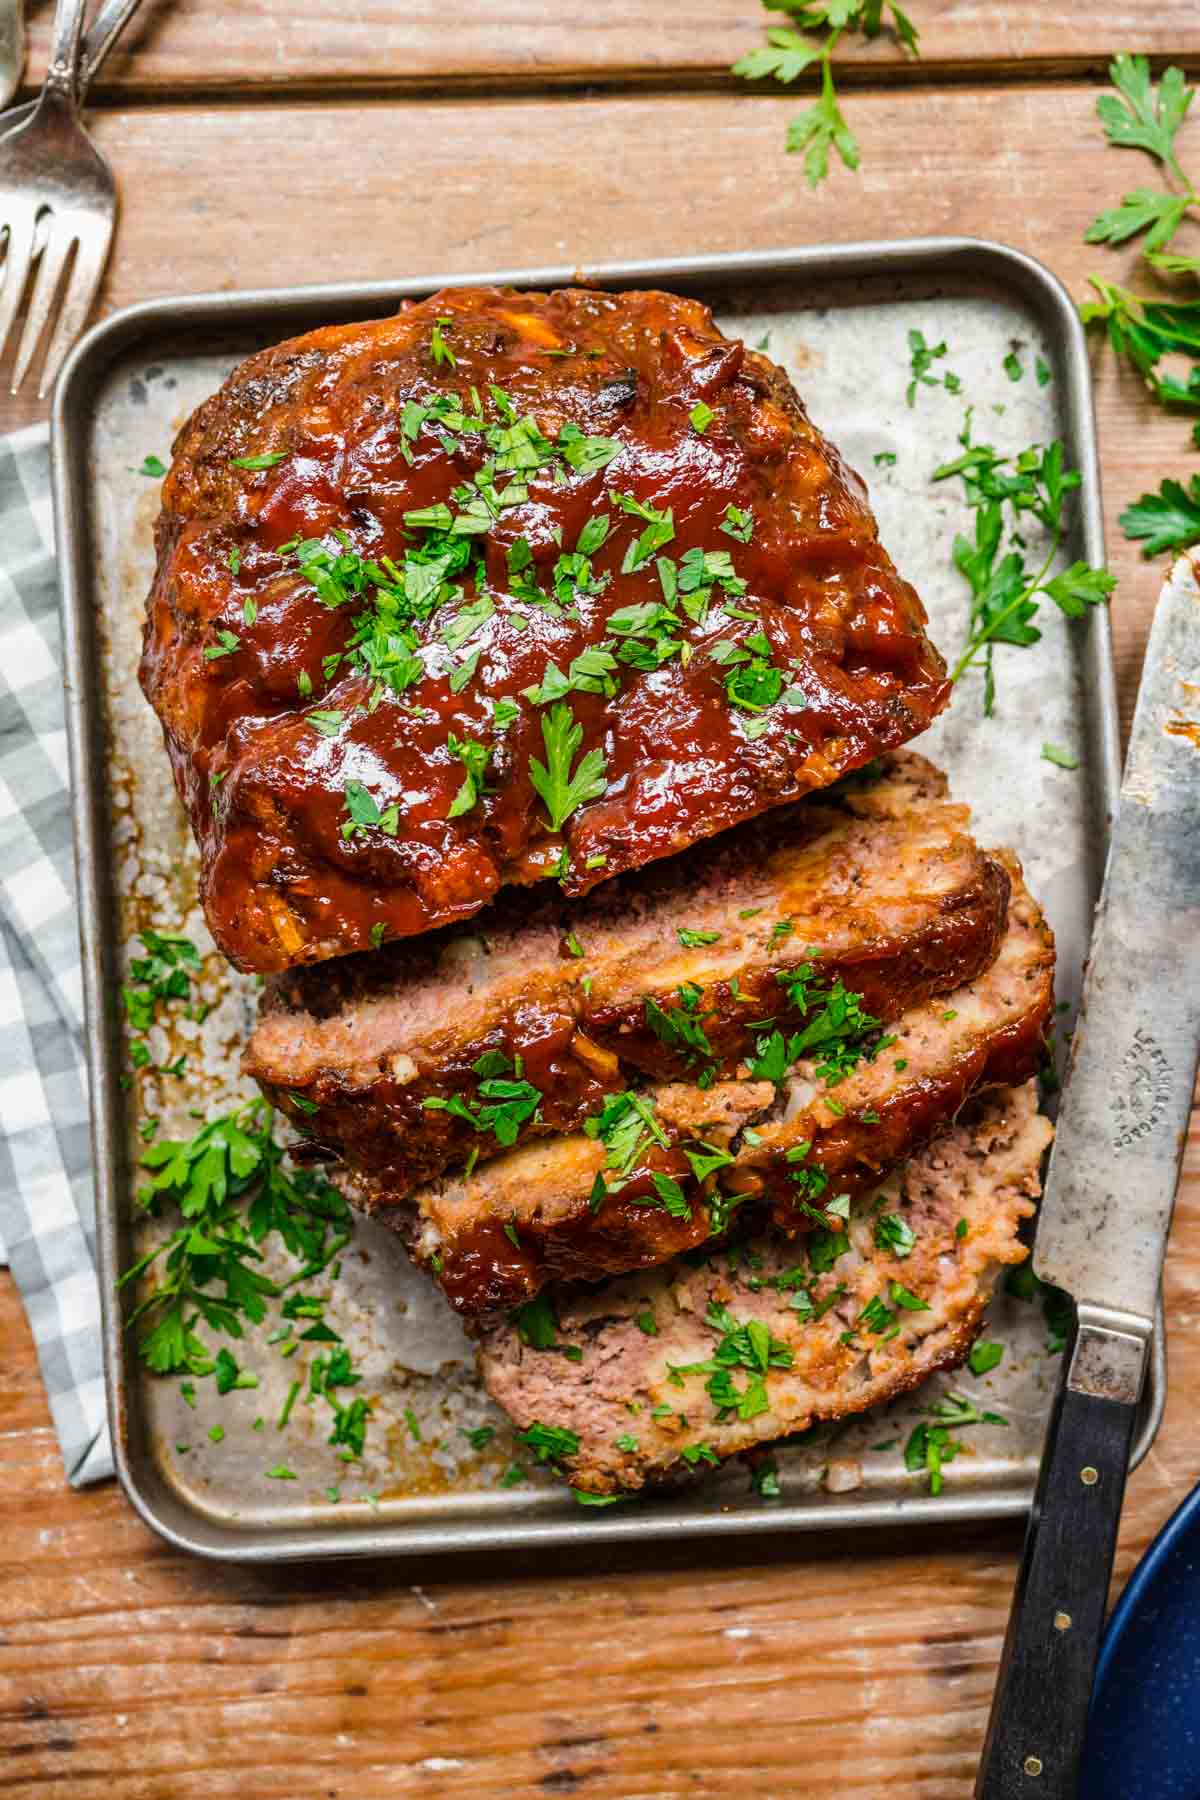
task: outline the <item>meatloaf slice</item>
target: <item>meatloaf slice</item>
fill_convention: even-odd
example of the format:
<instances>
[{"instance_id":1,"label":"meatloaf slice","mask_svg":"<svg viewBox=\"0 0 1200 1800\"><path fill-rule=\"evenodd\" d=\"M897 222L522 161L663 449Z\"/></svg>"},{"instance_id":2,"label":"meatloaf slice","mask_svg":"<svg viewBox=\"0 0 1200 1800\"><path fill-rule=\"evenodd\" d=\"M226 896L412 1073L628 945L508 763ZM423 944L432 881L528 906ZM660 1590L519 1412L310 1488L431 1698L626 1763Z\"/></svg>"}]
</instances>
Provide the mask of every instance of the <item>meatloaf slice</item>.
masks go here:
<instances>
[{"instance_id":1,"label":"meatloaf slice","mask_svg":"<svg viewBox=\"0 0 1200 1800\"><path fill-rule=\"evenodd\" d=\"M841 1230L839 1208L876 1186L885 1173L949 1126L973 1093L1026 1080L1040 1064L1053 1003L1053 937L1012 859L1008 925L996 960L981 976L946 996L920 1002L840 1061L803 1055L773 1081L761 1073L769 1057L757 1060L748 1078L702 1089L693 1084L658 1084L612 1097L587 1131L529 1143L463 1174L441 1178L397 1204L382 1183L346 1168L336 1178L350 1200L402 1232L415 1259L429 1268L461 1314L478 1319L526 1301L553 1279L592 1279L651 1265L725 1233L738 1206L768 1203L784 1231Z\"/></svg>"},{"instance_id":2,"label":"meatloaf slice","mask_svg":"<svg viewBox=\"0 0 1200 1800\"><path fill-rule=\"evenodd\" d=\"M471 1157L481 1162L528 1138L575 1130L606 1098L640 1080L725 1081L753 1056L766 1022L790 1035L810 1022L839 983L857 996L860 1009L882 1023L975 977L993 961L1005 921L1010 885L1007 871L967 836L968 810L947 801L945 778L911 751L888 757L874 776L744 825L717 842L610 883L578 903L499 904L461 931L289 972L273 980L243 1067L308 1136L372 1176L397 1200Z\"/></svg>"},{"instance_id":3,"label":"meatloaf slice","mask_svg":"<svg viewBox=\"0 0 1200 1800\"><path fill-rule=\"evenodd\" d=\"M572 896L830 782L918 734L945 705L950 690L918 597L882 549L863 485L812 425L783 371L717 329L703 304L665 294L576 290L534 295L489 288L444 291L387 319L321 328L248 358L180 430L163 493L141 671L201 853L201 895L216 943L243 970L271 971L367 948L474 915L503 885L555 879Z\"/></svg>"},{"instance_id":4,"label":"meatloaf slice","mask_svg":"<svg viewBox=\"0 0 1200 1800\"><path fill-rule=\"evenodd\" d=\"M478 1360L486 1389L529 1437L529 1444L585 1493L618 1494L693 1471L820 1421L843 1418L910 1390L936 1371L960 1364L970 1348L1000 1269L1025 1258L1017 1227L1034 1212L1041 1160L1052 1132L1037 1110L1036 1084L996 1092L852 1209L838 1255L823 1237L804 1248L774 1232L697 1263L691 1257L590 1290L555 1289L549 1296L557 1324L552 1348L535 1348L513 1323L496 1324L483 1338Z\"/></svg>"}]
</instances>

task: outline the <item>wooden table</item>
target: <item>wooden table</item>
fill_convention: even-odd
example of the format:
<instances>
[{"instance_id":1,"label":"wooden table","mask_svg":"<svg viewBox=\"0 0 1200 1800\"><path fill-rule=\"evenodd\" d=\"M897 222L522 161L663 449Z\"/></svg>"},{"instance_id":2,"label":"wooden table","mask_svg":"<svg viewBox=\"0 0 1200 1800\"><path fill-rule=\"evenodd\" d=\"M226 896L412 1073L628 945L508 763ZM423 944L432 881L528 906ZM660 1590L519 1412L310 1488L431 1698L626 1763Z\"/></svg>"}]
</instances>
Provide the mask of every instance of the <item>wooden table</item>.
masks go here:
<instances>
[{"instance_id":1,"label":"wooden table","mask_svg":"<svg viewBox=\"0 0 1200 1800\"><path fill-rule=\"evenodd\" d=\"M999 1528L664 1550L653 1570L622 1554L459 1567L450 1580L382 1566L254 1572L188 1562L156 1541L111 1484L83 1494L66 1489L24 1317L9 1277L0 1274L0 1794L107 1800L372 1800L384 1796L582 1795L591 1800L726 1795L959 1800L969 1796L1010 1597L1020 1533ZM886 43L847 54L845 105L862 142L863 168L811 194L781 140L798 101L729 81L723 67L763 35L754 0L713 0L695 9L610 0L570 8L529 0L453 8L433 0L150 0L142 21L102 74L93 125L119 176L124 206L103 305L195 289L401 274L936 232L989 234L1039 256L1082 298L1089 271L1123 278L1123 257L1081 242L1098 206L1153 178L1143 159L1104 146L1093 103L1109 54L1128 47L1200 68L1200 21L1192 0L1158 0L1128 42L1129 7L1050 0L911 0L927 54L905 66ZM1200 1470L1200 1157L1193 1139L1165 1278L1171 1389L1163 1431L1131 1486L1117 1569L1121 1580ZM1143 563L1115 526L1118 511L1165 474L1191 474L1187 423L1160 413L1098 352L1098 400L1122 705L1127 718L1161 568ZM35 403L4 399L0 428L38 417ZM1200 110L1186 129L1184 163L1200 169ZM41 0L31 68L44 65L48 0Z\"/></svg>"}]
</instances>

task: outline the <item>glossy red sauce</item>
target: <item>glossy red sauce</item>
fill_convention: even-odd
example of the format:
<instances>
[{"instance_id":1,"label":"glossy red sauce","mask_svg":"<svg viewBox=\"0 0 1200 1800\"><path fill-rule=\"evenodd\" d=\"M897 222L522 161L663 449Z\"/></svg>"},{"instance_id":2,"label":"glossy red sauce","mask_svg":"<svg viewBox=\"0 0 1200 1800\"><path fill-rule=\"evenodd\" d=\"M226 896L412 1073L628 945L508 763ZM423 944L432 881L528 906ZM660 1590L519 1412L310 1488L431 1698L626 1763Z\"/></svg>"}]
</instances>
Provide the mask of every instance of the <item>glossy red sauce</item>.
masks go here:
<instances>
[{"instance_id":1,"label":"glossy red sauce","mask_svg":"<svg viewBox=\"0 0 1200 1800\"><path fill-rule=\"evenodd\" d=\"M784 376L763 357L718 334L705 307L666 295L447 291L388 320L317 331L248 360L182 430L165 488L140 678L162 721L179 788L202 850L202 895L215 940L240 968L269 971L362 948L472 914L504 883L557 875L565 845L570 895L829 781L921 731L948 698L943 663L924 635L924 611L879 544L862 486L810 424ZM494 613L458 654L480 650L476 673L454 694L444 656L430 654L420 683L367 709L372 682L343 665L327 679L322 660L343 650L359 606L326 607L285 545L340 530L359 556L400 562L424 535L404 523L405 512L447 501L487 454L480 439L464 435L444 448L427 429L402 454L404 402L477 389L486 419L501 419L489 383L553 440L566 422L619 445L604 469L575 473L561 459L529 476L529 499L503 511L482 543ZM748 591L732 603L752 620L730 618L716 588L706 621L678 624L691 656L646 673L623 664L616 697L574 691L568 699L587 750L602 752L608 786L552 835L530 776L530 757L546 758L541 726L548 709L522 699L522 690L604 640L615 609L664 597L654 562L623 575L625 552L644 526L612 504L610 490L673 512L674 536L659 554L727 550ZM545 590L557 557L600 512L611 529L592 566L608 585L558 615L512 597L505 552L524 537ZM773 705L761 736L746 734L751 716L731 706L713 645L761 630L798 701ZM450 816L465 767L449 750L450 735L490 746L486 794L468 813ZM344 835L347 783L363 783L381 811L395 804L399 828ZM443 626L479 593L476 583L414 630L422 647L440 645ZM721 531L728 506L754 510L749 544ZM492 703L503 697L521 708L504 732L492 725ZM309 721L312 710L341 712L341 727L325 737ZM438 318L457 365L434 358L433 335ZM232 458L281 457L260 471L233 467ZM700 402L713 414L702 431L693 420Z\"/></svg>"}]
</instances>

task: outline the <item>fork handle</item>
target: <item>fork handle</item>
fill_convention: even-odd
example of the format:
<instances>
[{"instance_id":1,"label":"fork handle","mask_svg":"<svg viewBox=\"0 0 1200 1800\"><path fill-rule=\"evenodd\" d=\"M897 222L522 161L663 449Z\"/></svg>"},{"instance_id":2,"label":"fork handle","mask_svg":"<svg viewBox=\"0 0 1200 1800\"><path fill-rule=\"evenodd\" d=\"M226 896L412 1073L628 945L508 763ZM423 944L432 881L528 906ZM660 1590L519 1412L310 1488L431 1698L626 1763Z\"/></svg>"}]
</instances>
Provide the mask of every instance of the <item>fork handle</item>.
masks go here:
<instances>
[{"instance_id":1,"label":"fork handle","mask_svg":"<svg viewBox=\"0 0 1200 1800\"><path fill-rule=\"evenodd\" d=\"M57 0L53 28L51 53L42 92L43 99L52 95L74 111L76 107L81 31L87 0Z\"/></svg>"},{"instance_id":2,"label":"fork handle","mask_svg":"<svg viewBox=\"0 0 1200 1800\"><path fill-rule=\"evenodd\" d=\"M105 0L92 23L84 34L79 64L78 93L81 100L109 52L140 5L142 0Z\"/></svg>"}]
</instances>

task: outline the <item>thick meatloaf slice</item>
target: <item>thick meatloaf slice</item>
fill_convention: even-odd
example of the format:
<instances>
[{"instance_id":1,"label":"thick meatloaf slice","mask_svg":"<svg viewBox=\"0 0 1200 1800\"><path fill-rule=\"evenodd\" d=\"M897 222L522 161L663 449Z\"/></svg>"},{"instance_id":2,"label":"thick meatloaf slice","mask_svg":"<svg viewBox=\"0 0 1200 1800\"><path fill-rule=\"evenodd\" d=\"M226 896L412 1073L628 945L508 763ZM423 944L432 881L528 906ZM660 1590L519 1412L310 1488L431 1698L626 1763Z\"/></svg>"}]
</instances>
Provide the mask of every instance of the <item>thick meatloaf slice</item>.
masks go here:
<instances>
[{"instance_id":1,"label":"thick meatloaf slice","mask_svg":"<svg viewBox=\"0 0 1200 1800\"><path fill-rule=\"evenodd\" d=\"M201 851L201 895L216 943L243 970L271 971L367 948L474 915L503 885L555 878L571 896L830 782L922 731L949 697L943 662L926 637L923 607L882 549L862 484L811 424L785 375L764 357L721 335L700 303L659 293L445 291L390 318L317 330L250 357L180 430L163 493L141 671Z\"/></svg>"},{"instance_id":2,"label":"thick meatloaf slice","mask_svg":"<svg viewBox=\"0 0 1200 1800\"><path fill-rule=\"evenodd\" d=\"M274 977L243 1067L310 1137L378 1179L395 1201L459 1163L485 1161L513 1142L577 1129L605 1100L638 1080L726 1080L753 1056L766 1022L790 1034L812 1021L840 982L872 1018L887 1024L919 1001L972 980L993 961L1005 923L1010 883L1003 865L977 848L967 834L968 809L947 802L944 776L911 751L887 757L876 775L746 824L717 841L606 885L580 902L499 903L462 930ZM524 1086L524 1102L497 1103L497 1084Z\"/></svg>"},{"instance_id":3,"label":"thick meatloaf slice","mask_svg":"<svg viewBox=\"0 0 1200 1800\"><path fill-rule=\"evenodd\" d=\"M455 1307L467 1318L483 1318L527 1301L553 1279L589 1280L656 1264L725 1233L738 1206L770 1207L776 1223L789 1233L841 1228L838 1208L875 1187L889 1170L950 1126L972 1094L1025 1081L1040 1066L1053 1005L1054 940L1013 859L1007 930L994 963L977 979L945 996L920 1002L832 1065L821 1056L803 1056L771 1080L756 1061L748 1079L719 1083L707 1091L693 1084L662 1084L614 1097L588 1132L531 1142L470 1171L433 1182L398 1204L376 1179L344 1166L334 1177L352 1202L403 1233L413 1258L430 1269Z\"/></svg>"},{"instance_id":4,"label":"thick meatloaf slice","mask_svg":"<svg viewBox=\"0 0 1200 1800\"><path fill-rule=\"evenodd\" d=\"M844 1418L912 1389L934 1372L964 1361L1001 1267L1025 1258L1017 1227L1034 1212L1042 1156L1053 1132L1037 1111L1036 1083L994 1093L852 1210L839 1255L825 1235L801 1246L775 1232L699 1263L689 1258L591 1290L554 1289L548 1297L558 1321L552 1348L535 1348L513 1323L498 1324L484 1335L478 1359L484 1384L538 1452L585 1492L616 1495L689 1472L822 1421Z\"/></svg>"}]
</instances>

